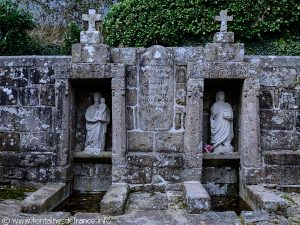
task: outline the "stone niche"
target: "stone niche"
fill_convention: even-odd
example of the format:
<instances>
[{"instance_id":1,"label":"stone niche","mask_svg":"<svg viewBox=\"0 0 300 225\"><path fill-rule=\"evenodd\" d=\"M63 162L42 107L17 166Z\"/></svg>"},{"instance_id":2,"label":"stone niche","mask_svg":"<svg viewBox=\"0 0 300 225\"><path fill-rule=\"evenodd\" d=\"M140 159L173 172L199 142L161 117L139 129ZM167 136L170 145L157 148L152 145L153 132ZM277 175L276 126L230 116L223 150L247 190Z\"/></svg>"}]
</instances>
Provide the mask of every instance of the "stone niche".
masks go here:
<instances>
[{"instance_id":1,"label":"stone niche","mask_svg":"<svg viewBox=\"0 0 300 225\"><path fill-rule=\"evenodd\" d=\"M83 151L85 147L86 131L86 125L85 114L88 107L94 103L93 97L95 92L100 92L103 98L105 98L107 107L110 109L111 117L112 118L112 99L111 78L103 78L99 79L70 79L71 95L71 104L72 118L70 118L71 128L71 134L70 143L73 161L73 166L74 184L73 189L75 192L86 193L106 191L111 184L112 165L111 164L112 138L112 120L109 122L107 129L105 145L105 151L98 156L90 155L92 156L77 154Z\"/></svg>"},{"instance_id":2,"label":"stone niche","mask_svg":"<svg viewBox=\"0 0 300 225\"><path fill-rule=\"evenodd\" d=\"M251 65L243 61L225 62L221 61L215 62L210 61L202 62L198 62L188 64L188 82L191 90L199 92L198 98L192 101L188 101L187 108L187 115L191 114L188 118L194 118L193 114L200 115L202 122L200 127L195 127L194 123L191 123L189 129L199 129L198 143L210 143L210 134L209 119L211 106L215 101L216 92L222 89L225 93L225 101L232 105L234 114L234 133L235 137L232 143L236 152L228 154L203 153L203 174L202 181L211 195L222 195L235 194L239 193L240 197L244 198L245 185L256 182L253 178L253 171L258 171L261 166L261 157L259 151L259 137L260 131L259 120L259 91L260 87L258 78L259 70ZM195 104L195 100L201 104L197 111L193 111ZM200 87L192 89L193 85L198 82ZM237 186L239 183L239 191L235 190Z\"/></svg>"},{"instance_id":3,"label":"stone niche","mask_svg":"<svg viewBox=\"0 0 300 225\"><path fill-rule=\"evenodd\" d=\"M84 150L85 141L86 135L86 128L85 113L88 107L93 104L93 96L95 92L100 92L102 96L106 99L106 103L112 115L112 103L111 78L105 78L103 79L91 79L71 80L71 86L74 98L74 125L73 123L74 128L73 132L74 138L73 148L75 152L79 152ZM111 151L112 147L112 120L108 125L107 129L105 145L105 151Z\"/></svg>"},{"instance_id":4,"label":"stone niche","mask_svg":"<svg viewBox=\"0 0 300 225\"><path fill-rule=\"evenodd\" d=\"M203 135L202 139L204 144L210 144L211 131L210 122L211 108L213 104L216 100L216 93L222 90L225 94L225 102L227 102L231 105L233 109L233 113L234 117L233 122L234 137L232 143L231 143L234 148L234 152L238 152L239 148L238 144L239 134L239 130L241 107L241 97L243 85L243 79L204 79L204 83L203 106Z\"/></svg>"}]
</instances>

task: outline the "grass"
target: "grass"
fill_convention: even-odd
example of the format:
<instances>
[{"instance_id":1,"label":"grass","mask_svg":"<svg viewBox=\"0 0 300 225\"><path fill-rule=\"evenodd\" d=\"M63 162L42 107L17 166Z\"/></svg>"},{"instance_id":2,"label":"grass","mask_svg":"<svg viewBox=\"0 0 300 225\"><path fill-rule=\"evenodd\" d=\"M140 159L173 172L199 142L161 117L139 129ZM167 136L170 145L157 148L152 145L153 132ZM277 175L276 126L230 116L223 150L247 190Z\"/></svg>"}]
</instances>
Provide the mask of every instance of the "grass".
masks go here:
<instances>
[{"instance_id":1,"label":"grass","mask_svg":"<svg viewBox=\"0 0 300 225\"><path fill-rule=\"evenodd\" d=\"M38 40L42 42L51 44L56 45L61 45L63 44L64 36L65 31L66 33L67 28L61 27L53 27L47 26L43 25L45 26L39 26L28 32L28 35L32 38L36 40Z\"/></svg>"},{"instance_id":2,"label":"grass","mask_svg":"<svg viewBox=\"0 0 300 225\"><path fill-rule=\"evenodd\" d=\"M28 32L28 34L32 41L32 47L34 50L34 54L41 55L60 55L62 54L62 50L64 46L64 34L66 33L67 29L68 28L62 27L61 27L39 26Z\"/></svg>"}]
</instances>

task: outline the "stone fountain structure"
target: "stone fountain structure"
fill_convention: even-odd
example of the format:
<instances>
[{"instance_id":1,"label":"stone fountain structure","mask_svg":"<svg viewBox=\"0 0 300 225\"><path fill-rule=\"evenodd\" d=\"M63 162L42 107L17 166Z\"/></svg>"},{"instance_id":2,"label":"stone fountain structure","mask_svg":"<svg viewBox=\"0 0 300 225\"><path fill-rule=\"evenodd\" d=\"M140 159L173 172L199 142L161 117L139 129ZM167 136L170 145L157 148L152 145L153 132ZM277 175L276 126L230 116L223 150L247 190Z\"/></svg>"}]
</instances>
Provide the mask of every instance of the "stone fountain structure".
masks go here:
<instances>
[{"instance_id":1,"label":"stone fountain structure","mask_svg":"<svg viewBox=\"0 0 300 225\"><path fill-rule=\"evenodd\" d=\"M72 57L17 58L7 57L0 62L1 88L0 110L2 121L0 128L2 180L22 184L30 182L36 184L51 182L23 202L22 212L38 213L53 209L74 191L85 193L107 191L101 203L101 213L105 215L121 215L128 211L136 209L184 209L193 214L211 210L212 196L238 195L252 207L285 214L287 204L263 185L269 184L278 185L299 185L299 141L300 127L299 118L300 98L299 85L300 57L290 57L244 56L244 44L234 42L234 32L227 32L227 22L234 19L224 10L215 19L221 22L220 32L216 33L212 42L203 47L165 47L157 45L146 48L111 48L103 43L101 32L96 29L96 23L101 21L101 16L91 9L82 19L88 23L88 30L81 32L80 42L72 47ZM97 143L90 151L86 142ZM214 123L216 115L223 119ZM46 200L36 202L37 196ZM217 95L218 106L213 107Z\"/></svg>"}]
</instances>

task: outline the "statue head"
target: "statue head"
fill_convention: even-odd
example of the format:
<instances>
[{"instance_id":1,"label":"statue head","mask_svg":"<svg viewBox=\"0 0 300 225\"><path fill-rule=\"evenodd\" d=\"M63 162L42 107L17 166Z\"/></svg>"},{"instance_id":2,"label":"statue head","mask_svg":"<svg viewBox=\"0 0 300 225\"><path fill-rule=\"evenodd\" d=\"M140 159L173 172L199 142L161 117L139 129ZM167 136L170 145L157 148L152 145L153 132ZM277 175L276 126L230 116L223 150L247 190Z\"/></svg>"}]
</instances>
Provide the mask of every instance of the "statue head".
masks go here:
<instances>
[{"instance_id":1,"label":"statue head","mask_svg":"<svg viewBox=\"0 0 300 225\"><path fill-rule=\"evenodd\" d=\"M216 101L224 101L225 99L225 95L224 91L218 91L216 94Z\"/></svg>"},{"instance_id":2,"label":"statue head","mask_svg":"<svg viewBox=\"0 0 300 225\"><path fill-rule=\"evenodd\" d=\"M105 104L105 98L101 98L100 101L101 103Z\"/></svg>"},{"instance_id":3,"label":"statue head","mask_svg":"<svg viewBox=\"0 0 300 225\"><path fill-rule=\"evenodd\" d=\"M94 95L94 103L99 103L102 96L100 92L95 92Z\"/></svg>"}]
</instances>

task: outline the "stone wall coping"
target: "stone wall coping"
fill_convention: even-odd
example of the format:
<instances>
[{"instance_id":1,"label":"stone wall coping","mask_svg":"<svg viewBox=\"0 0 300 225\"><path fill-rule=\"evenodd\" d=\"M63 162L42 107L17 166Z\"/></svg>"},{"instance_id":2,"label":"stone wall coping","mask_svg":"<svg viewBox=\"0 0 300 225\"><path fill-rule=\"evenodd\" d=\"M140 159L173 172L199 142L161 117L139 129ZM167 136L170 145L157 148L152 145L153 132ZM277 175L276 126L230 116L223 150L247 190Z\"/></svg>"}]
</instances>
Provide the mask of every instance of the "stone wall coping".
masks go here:
<instances>
[{"instance_id":1,"label":"stone wall coping","mask_svg":"<svg viewBox=\"0 0 300 225\"><path fill-rule=\"evenodd\" d=\"M294 60L291 62L297 62L297 64L293 66L300 66L300 56L283 56L263 55L245 55L245 61L252 62L259 62L262 60L266 60L275 63L288 63L289 60ZM49 59L66 59L71 60L72 56L70 55L61 55L63 56L57 55L32 55L28 56L22 55L20 56L0 56L0 61L5 60L18 60L23 59L21 60L34 59L38 60ZM202 47L200 46L198 47L168 47L168 49L176 49L185 48L189 49L193 48L197 48ZM137 50L141 48L138 48L129 47L127 48L112 48L112 50L116 50L117 49L121 50L130 49L135 49Z\"/></svg>"},{"instance_id":2,"label":"stone wall coping","mask_svg":"<svg viewBox=\"0 0 300 225\"><path fill-rule=\"evenodd\" d=\"M0 60L5 59L55 59L53 58L58 59L71 59L72 57L68 55L32 55L24 56L26 55L22 55L20 56L0 56Z\"/></svg>"},{"instance_id":3,"label":"stone wall coping","mask_svg":"<svg viewBox=\"0 0 300 225\"><path fill-rule=\"evenodd\" d=\"M282 66L299 67L300 65L300 56L274 56L268 55L264 56L258 55L246 55L244 61L247 62L257 64L261 64L262 66L271 67Z\"/></svg>"}]
</instances>

